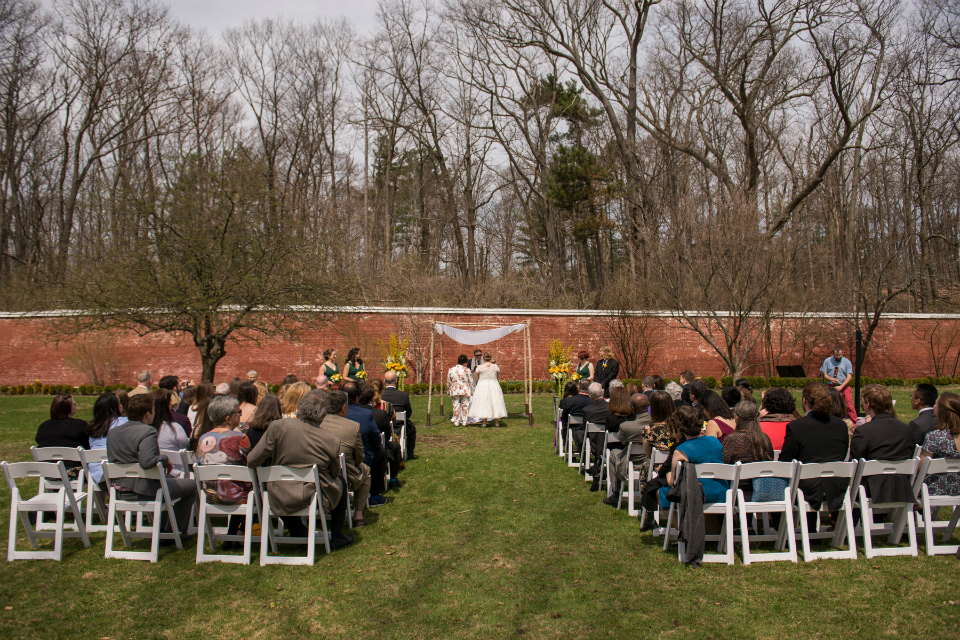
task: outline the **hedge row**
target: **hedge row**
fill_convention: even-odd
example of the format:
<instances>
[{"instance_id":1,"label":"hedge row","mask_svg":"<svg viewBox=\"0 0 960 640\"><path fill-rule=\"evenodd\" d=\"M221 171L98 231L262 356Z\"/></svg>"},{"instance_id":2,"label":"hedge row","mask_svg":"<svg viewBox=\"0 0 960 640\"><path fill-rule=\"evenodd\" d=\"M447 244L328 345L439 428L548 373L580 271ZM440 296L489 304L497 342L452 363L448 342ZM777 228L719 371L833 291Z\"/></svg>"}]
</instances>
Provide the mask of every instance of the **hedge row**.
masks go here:
<instances>
[{"instance_id":1,"label":"hedge row","mask_svg":"<svg viewBox=\"0 0 960 640\"><path fill-rule=\"evenodd\" d=\"M61 394L84 395L97 395L118 389L122 389L129 392L133 387L121 384L104 386L84 385L77 387L70 385L49 385L36 382L29 385L0 385L0 394L15 395L56 395Z\"/></svg>"}]
</instances>

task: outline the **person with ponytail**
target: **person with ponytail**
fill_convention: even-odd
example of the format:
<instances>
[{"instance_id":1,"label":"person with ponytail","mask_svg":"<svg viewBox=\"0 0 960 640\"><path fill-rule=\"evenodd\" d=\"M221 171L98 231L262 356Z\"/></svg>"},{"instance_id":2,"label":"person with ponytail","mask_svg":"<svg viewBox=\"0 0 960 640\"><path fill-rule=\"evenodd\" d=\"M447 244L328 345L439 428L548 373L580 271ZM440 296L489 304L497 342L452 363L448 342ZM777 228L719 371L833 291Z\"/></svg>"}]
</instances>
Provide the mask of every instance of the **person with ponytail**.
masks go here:
<instances>
[{"instance_id":1,"label":"person with ponytail","mask_svg":"<svg viewBox=\"0 0 960 640\"><path fill-rule=\"evenodd\" d=\"M773 450L770 438L761 429L758 422L759 410L753 402L741 401L735 405L734 410L736 429L723 440L723 460L727 464L773 461Z\"/></svg>"},{"instance_id":2,"label":"person with ponytail","mask_svg":"<svg viewBox=\"0 0 960 640\"><path fill-rule=\"evenodd\" d=\"M934 410L939 426L926 434L922 447L922 456L936 458L960 458L960 396L953 393L945 392L939 396L934 405ZM960 473L941 473L928 476L926 480L931 495L944 495L955 496L960 495Z\"/></svg>"}]
</instances>

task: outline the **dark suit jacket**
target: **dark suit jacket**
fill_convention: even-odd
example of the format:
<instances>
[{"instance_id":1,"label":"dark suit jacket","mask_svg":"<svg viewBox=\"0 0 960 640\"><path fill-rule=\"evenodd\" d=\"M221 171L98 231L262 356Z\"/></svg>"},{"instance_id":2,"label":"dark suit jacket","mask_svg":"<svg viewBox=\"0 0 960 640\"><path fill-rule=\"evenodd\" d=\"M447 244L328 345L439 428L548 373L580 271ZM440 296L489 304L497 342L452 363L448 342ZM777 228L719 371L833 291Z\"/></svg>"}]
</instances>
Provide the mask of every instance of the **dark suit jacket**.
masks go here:
<instances>
[{"instance_id":1,"label":"dark suit jacket","mask_svg":"<svg viewBox=\"0 0 960 640\"><path fill-rule=\"evenodd\" d=\"M346 418L360 424L360 433L362 438L364 450L364 462L369 466L372 462L376 452L382 449L381 439L380 437L381 433L373 419L372 410L351 403L348 406Z\"/></svg>"},{"instance_id":2,"label":"dark suit jacket","mask_svg":"<svg viewBox=\"0 0 960 640\"><path fill-rule=\"evenodd\" d=\"M405 411L407 422L411 420L413 412L408 393L400 391L395 387L387 386L381 395L382 399L392 404L396 411Z\"/></svg>"},{"instance_id":3,"label":"dark suit jacket","mask_svg":"<svg viewBox=\"0 0 960 640\"><path fill-rule=\"evenodd\" d=\"M787 424L779 460L786 462L797 460L804 463L842 462L847 454L849 438L847 426L840 418L825 414L811 414ZM830 511L840 510L844 496L844 492L849 483L848 479L838 478L836 479L814 479L801 481L799 487L804 493L805 499L812 508L818 509L825 500Z\"/></svg>"},{"instance_id":4,"label":"dark suit jacket","mask_svg":"<svg viewBox=\"0 0 960 640\"><path fill-rule=\"evenodd\" d=\"M129 421L109 429L106 446L108 461L115 463L138 463L142 469L152 469L160 462L167 463L167 456L159 454L158 431L151 426L138 421L133 423ZM161 488L159 480L139 479L133 480L121 479L114 483L127 488L134 493L154 498L157 491Z\"/></svg>"},{"instance_id":5,"label":"dark suit jacket","mask_svg":"<svg viewBox=\"0 0 960 640\"><path fill-rule=\"evenodd\" d=\"M175 412L180 414L186 416L189 410L190 406L188 403L181 401L176 408Z\"/></svg>"},{"instance_id":6,"label":"dark suit jacket","mask_svg":"<svg viewBox=\"0 0 960 640\"><path fill-rule=\"evenodd\" d=\"M583 412L584 421L596 424L605 428L607 420L611 415L608 409L608 403L601 399L599 399L584 407Z\"/></svg>"},{"instance_id":7,"label":"dark suit jacket","mask_svg":"<svg viewBox=\"0 0 960 640\"><path fill-rule=\"evenodd\" d=\"M319 428L337 437L340 442L339 452L345 455L346 470L351 489L356 490L369 474L369 470L363 463L364 453L362 440L359 427L357 423L335 414L327 414Z\"/></svg>"},{"instance_id":8,"label":"dark suit jacket","mask_svg":"<svg viewBox=\"0 0 960 640\"><path fill-rule=\"evenodd\" d=\"M568 419L570 415L578 416L582 416L584 408L593 402L588 395L582 393L575 396L564 398L560 403L562 424L565 428L568 424Z\"/></svg>"},{"instance_id":9,"label":"dark suit jacket","mask_svg":"<svg viewBox=\"0 0 960 640\"><path fill-rule=\"evenodd\" d=\"M908 425L898 420L889 414L877 414L871 421L860 426L853 433L850 444L851 461L862 458L869 460L906 460L913 457L915 446L922 443L923 437L917 425ZM861 484L867 487L867 494L874 502L912 502L913 496L909 476L873 476L865 477Z\"/></svg>"},{"instance_id":10,"label":"dark suit jacket","mask_svg":"<svg viewBox=\"0 0 960 640\"><path fill-rule=\"evenodd\" d=\"M371 405L365 405L361 408L369 409L372 413L373 420L380 432L389 440L393 433L393 426L390 422L387 412Z\"/></svg>"},{"instance_id":11,"label":"dark suit jacket","mask_svg":"<svg viewBox=\"0 0 960 640\"><path fill-rule=\"evenodd\" d=\"M619 371L619 363L614 359L607 360L607 366L605 367L601 365L602 360L597 362L595 365L595 382L601 383L605 391L608 389L610 381L617 378Z\"/></svg>"},{"instance_id":12,"label":"dark suit jacket","mask_svg":"<svg viewBox=\"0 0 960 640\"><path fill-rule=\"evenodd\" d=\"M472 358L468 360L468 366L472 374L475 370L479 366L484 363L482 356L479 358Z\"/></svg>"},{"instance_id":13,"label":"dark suit jacket","mask_svg":"<svg viewBox=\"0 0 960 640\"><path fill-rule=\"evenodd\" d=\"M247 465L252 468L271 464L302 468L316 464L318 468L323 504L328 508L333 508L339 502L341 495L341 486L337 479L341 473L339 461L340 441L338 437L313 425L294 418L286 418L272 422L257 445L247 456ZM278 515L287 515L308 507L315 490L314 483L286 482L273 482L267 488L271 502L271 509Z\"/></svg>"},{"instance_id":14,"label":"dark suit jacket","mask_svg":"<svg viewBox=\"0 0 960 640\"><path fill-rule=\"evenodd\" d=\"M923 436L939 427L939 423L932 409L922 411L909 425L911 428L915 427L919 429L921 436Z\"/></svg>"}]
</instances>

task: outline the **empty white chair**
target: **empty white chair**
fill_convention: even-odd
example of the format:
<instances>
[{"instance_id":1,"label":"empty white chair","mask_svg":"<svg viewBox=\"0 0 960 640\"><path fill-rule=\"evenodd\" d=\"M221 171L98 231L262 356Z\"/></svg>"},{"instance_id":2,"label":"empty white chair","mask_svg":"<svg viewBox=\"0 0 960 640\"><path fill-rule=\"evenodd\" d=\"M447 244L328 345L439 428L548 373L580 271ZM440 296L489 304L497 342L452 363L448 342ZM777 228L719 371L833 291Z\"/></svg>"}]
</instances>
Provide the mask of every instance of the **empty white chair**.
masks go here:
<instances>
[{"instance_id":1,"label":"empty white chair","mask_svg":"<svg viewBox=\"0 0 960 640\"><path fill-rule=\"evenodd\" d=\"M64 537L80 537L85 547L89 549L90 543L83 521L83 515L71 486L63 461L53 462L32 462L10 463L5 462L0 463L11 494L7 560L11 561L19 559L53 559L59 561L62 557L62 545ZM26 500L22 499L15 481L21 478L39 479L48 478L58 481L60 486L56 491L46 491ZM55 511L56 519L52 530L39 531L30 524L28 512ZM17 551L16 546L18 519L22 524L26 534L34 551ZM65 511L68 506L76 522L76 531L65 531L64 522ZM54 538L54 551L38 551L38 538Z\"/></svg>"},{"instance_id":2,"label":"empty white chair","mask_svg":"<svg viewBox=\"0 0 960 640\"><path fill-rule=\"evenodd\" d=\"M317 532L318 507L321 503L321 488L318 469L316 465L304 468L296 468L277 465L266 467L258 467L257 475L262 491L262 510L261 531L266 530L268 536L261 535L261 565L276 564L313 565L315 556L315 545L322 540L327 554L331 554L330 539L326 525L326 520L322 511L319 515L321 530ZM272 525L273 518L280 518L272 512L267 486L274 482L283 482L314 483L315 491L310 503L307 507L289 515L295 517L308 516L308 537L282 537L283 527L282 521L276 530ZM307 545L307 557L268 555L268 545L276 549L276 543L288 543L303 544Z\"/></svg>"},{"instance_id":3,"label":"empty white chair","mask_svg":"<svg viewBox=\"0 0 960 640\"><path fill-rule=\"evenodd\" d=\"M31 452L35 462L80 462L82 456L75 447L42 447L30 446ZM82 509L86 494L85 490L86 478L82 471L75 480L70 480L70 486L76 496L84 496L77 498L78 503ZM57 477L49 478L39 477L39 494L50 492L56 493L63 482ZM57 526L53 523L45 522L44 513L40 512L37 516L36 530L54 530ZM78 530L75 523L68 523L63 526L69 530L74 531Z\"/></svg>"},{"instance_id":4,"label":"empty white chair","mask_svg":"<svg viewBox=\"0 0 960 640\"><path fill-rule=\"evenodd\" d=\"M881 475L888 476L904 475L910 479L912 484L919 466L919 459L914 459L899 461L881 461L860 459L857 480L854 484L858 498L854 506L860 508L860 532L863 538L866 557L907 555L918 556L918 550L913 512L914 504L913 500L906 502L895 502L879 503L868 497L865 486L859 483L862 478ZM905 525L907 529L909 546L905 547L875 548L873 544L873 534L878 531L889 531L888 543L897 545L902 537ZM885 524L875 525L873 516L875 509L896 513L894 522Z\"/></svg>"},{"instance_id":5,"label":"empty white chair","mask_svg":"<svg viewBox=\"0 0 960 640\"><path fill-rule=\"evenodd\" d=\"M174 539L177 549L182 549L182 543L173 506L180 499L171 499L162 465L158 465L150 469L142 469L138 463L116 463L104 462L102 466L109 489L108 524L106 535L105 557L142 560L148 560L154 564L158 559L159 543L161 539ZM121 500L113 483L131 479L157 480L160 485L153 500L143 499ZM112 546L116 527L119 527L124 546L130 548L130 538L151 538L151 548L150 552L124 551L115 551ZM144 513L153 514L152 523L147 527L139 526L136 531L130 531L119 515L129 513ZM171 531L169 533L160 531L163 512L167 514Z\"/></svg>"},{"instance_id":6,"label":"empty white chair","mask_svg":"<svg viewBox=\"0 0 960 640\"><path fill-rule=\"evenodd\" d=\"M395 411L394 433L397 433L397 424L400 424L398 436L401 449L401 459L405 460L407 456L406 431L406 411Z\"/></svg>"},{"instance_id":7,"label":"empty white chair","mask_svg":"<svg viewBox=\"0 0 960 640\"><path fill-rule=\"evenodd\" d=\"M740 464L731 465L712 463L699 463L695 465L698 480L703 479L724 480L728 482L728 489L724 492L724 501L713 503L704 502L704 515L715 514L724 516L720 535L705 535L705 541L710 542L716 541L718 553L714 554L703 553L703 562L722 562L734 565L734 500L739 474ZM672 535L677 535L677 529L670 527L676 512L678 524L682 515L679 503L671 503L664 538L664 551L668 550ZM680 542L678 546L678 557L682 562L685 557L685 542ZM677 464L676 474L679 477L683 462Z\"/></svg>"},{"instance_id":8,"label":"empty white chair","mask_svg":"<svg viewBox=\"0 0 960 640\"><path fill-rule=\"evenodd\" d=\"M814 463L806 464L799 462L796 476L798 485L796 492L795 504L799 515L795 520L800 530L805 562L823 558L844 559L857 559L857 554L855 538L853 534L853 503L851 497L852 487L857 474L858 463L852 462ZM806 514L815 512L806 501L803 491L799 486L799 482L817 478L826 479L831 478L848 480L841 507L842 515L833 531L825 531L818 525L817 530L811 534L807 529ZM831 539L831 544L837 551L811 552L810 539ZM846 539L849 539L849 548L845 550L840 549Z\"/></svg>"},{"instance_id":9,"label":"empty white chair","mask_svg":"<svg viewBox=\"0 0 960 640\"><path fill-rule=\"evenodd\" d=\"M787 485L784 489L783 496L779 500L763 502L746 501L742 490L737 487L737 509L739 516L743 563L748 566L752 562L787 560L798 563L793 516L793 496L796 490L796 464L792 462L758 462L740 465L740 481L762 478L780 478L786 480ZM779 513L784 514L779 528L783 535L770 535L765 532L751 537L749 523L750 515L761 515L771 513ZM750 552L750 542L772 541L780 543L785 537L790 549L785 552L779 547L775 552L759 554Z\"/></svg>"},{"instance_id":10,"label":"empty white chair","mask_svg":"<svg viewBox=\"0 0 960 640\"><path fill-rule=\"evenodd\" d=\"M584 420L582 416L576 416L570 415L568 418L568 424L566 444L567 454L567 463L568 467L580 467L580 458L582 458L582 452L575 451L574 441L572 432L574 425L580 425L584 424ZM577 456L578 460L574 463L574 456Z\"/></svg>"},{"instance_id":11,"label":"empty white chair","mask_svg":"<svg viewBox=\"0 0 960 640\"><path fill-rule=\"evenodd\" d=\"M960 496L940 495L931 494L926 480L931 474L946 473L960 473L960 459L942 458L925 458L914 484L914 495L919 494L922 510L922 526L924 531L926 552L928 556L943 554L957 554L960 545L949 544L960 519ZM942 508L952 508L950 521L936 521L937 516ZM942 533L941 544L936 544L935 534Z\"/></svg>"},{"instance_id":12,"label":"empty white chair","mask_svg":"<svg viewBox=\"0 0 960 640\"><path fill-rule=\"evenodd\" d=\"M245 564L250 564L252 541L260 542L260 536L252 535L252 528L255 517L259 518L261 514L259 488L255 471L248 467L236 465L197 465L193 471L197 486L199 509L199 534L196 559L197 563L214 561ZM245 502L232 505L209 502L202 483L206 481L229 481L250 483L251 487ZM214 528L210 516L245 516L244 531L243 535L228 535L225 528ZM235 555L208 553L204 552L204 541L208 538L211 552L215 551L217 542L243 542L243 555Z\"/></svg>"}]
</instances>

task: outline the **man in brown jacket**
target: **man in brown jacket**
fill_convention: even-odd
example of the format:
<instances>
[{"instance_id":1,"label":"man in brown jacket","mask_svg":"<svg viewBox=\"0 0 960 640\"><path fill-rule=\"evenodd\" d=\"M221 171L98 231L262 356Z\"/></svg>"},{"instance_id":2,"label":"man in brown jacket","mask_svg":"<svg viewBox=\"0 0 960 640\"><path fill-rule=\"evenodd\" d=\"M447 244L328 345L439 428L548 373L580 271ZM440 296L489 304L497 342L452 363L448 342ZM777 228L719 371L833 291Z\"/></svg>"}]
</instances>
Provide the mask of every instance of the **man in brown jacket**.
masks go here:
<instances>
[{"instance_id":1,"label":"man in brown jacket","mask_svg":"<svg viewBox=\"0 0 960 640\"><path fill-rule=\"evenodd\" d=\"M363 508L370 493L371 483L370 468L363 463L364 452L359 423L346 419L348 397L346 393L336 390L327 392L316 390L310 393L323 397L327 414L320 428L338 437L340 441L340 453L344 454L347 468L346 472L350 488L354 493L353 527L364 527L366 523L363 517Z\"/></svg>"},{"instance_id":2,"label":"man in brown jacket","mask_svg":"<svg viewBox=\"0 0 960 640\"><path fill-rule=\"evenodd\" d=\"M279 465L302 468L317 465L319 473L323 506L331 510L331 548L338 549L353 543L353 537L342 533L346 509L346 488L340 475L339 453L340 443L338 438L319 427L327 415L322 398L309 393L298 405L297 418L280 419L272 422L258 444L247 456L248 467ZM285 516L308 507L315 490L314 484L287 482L279 482L268 485L272 511L278 515ZM306 527L298 517L283 517L283 521L292 536L301 537L308 535Z\"/></svg>"}]
</instances>

